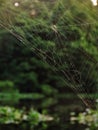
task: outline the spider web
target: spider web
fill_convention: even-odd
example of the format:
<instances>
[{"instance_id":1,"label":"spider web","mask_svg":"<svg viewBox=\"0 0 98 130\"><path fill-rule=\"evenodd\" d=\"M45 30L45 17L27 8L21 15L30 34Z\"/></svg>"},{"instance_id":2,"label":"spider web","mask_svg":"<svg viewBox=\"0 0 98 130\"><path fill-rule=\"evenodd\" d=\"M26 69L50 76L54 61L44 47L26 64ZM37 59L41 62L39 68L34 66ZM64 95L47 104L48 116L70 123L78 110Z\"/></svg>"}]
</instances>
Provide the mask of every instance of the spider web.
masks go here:
<instances>
[{"instance_id":1,"label":"spider web","mask_svg":"<svg viewBox=\"0 0 98 130\"><path fill-rule=\"evenodd\" d=\"M53 8L49 7L49 10L47 11L47 17L49 21L44 26L41 22L41 20L37 21L38 22L38 26L34 27L33 25L31 36L29 33L29 38L28 40L25 36L27 32L27 31L24 27L19 25L17 30L17 25L13 24L13 22L8 16L10 15L15 16L14 17L18 15L19 12L13 8L6 8L7 17L6 17L0 13L2 16L0 20L0 26L6 30L10 33L23 44L27 47L34 53L42 60L47 63L52 67L56 74L60 75L61 76L61 80L65 82L65 87L70 87L77 95L83 102L87 107L92 108L95 106L95 98L90 96L89 91L89 87L96 90L96 88L94 88L95 82L97 82L96 76L94 72L98 73L97 72L98 68L97 60L94 57L89 51L89 49L85 50L84 49L82 45L82 41L84 44L84 40L85 39L81 38L81 31L76 28L77 27L84 29L85 28L89 28L93 25L97 26L97 24L96 20L92 22L86 21L79 19L79 15L77 18L69 17L74 20L74 22L70 22L67 16L74 11L74 7L77 3L75 0L75 2L72 6L68 5L69 4L63 5L63 1L59 2L59 0L57 5L55 1L53 4ZM85 2L82 2L81 5L81 9L87 9L84 11L88 12L95 7L88 8L87 4L89 3ZM42 32L43 28L50 31L49 35L48 33L43 35L42 36ZM46 14L42 14L42 9L40 9L39 12L40 16L44 18L44 20L46 16L43 16ZM20 18L26 20L27 16L25 15L20 15L19 19ZM97 36L96 31L92 33L96 38ZM37 42L35 41L31 42L30 39L34 40L38 37ZM91 77L95 77L95 81L89 80L93 78ZM84 98L84 93L88 98L88 100ZM77 31L80 31L80 36L77 35ZM97 18L97 14L93 15L91 16ZM72 29L73 33L71 35L70 33L70 29ZM46 9L45 3L43 2L44 9ZM88 33L86 37L88 41L88 36L90 34ZM97 45L93 46L97 49ZM98 96L96 92L95 97ZM76 12L81 10L75 10ZM42 39L43 43L40 43ZM92 46L91 42L89 46ZM78 47L74 46L77 44ZM79 13L81 15L82 15L80 11ZM49 15L48 12L49 11L50 11ZM3 21L5 19L6 22ZM3 16L3 20L2 19Z\"/></svg>"}]
</instances>

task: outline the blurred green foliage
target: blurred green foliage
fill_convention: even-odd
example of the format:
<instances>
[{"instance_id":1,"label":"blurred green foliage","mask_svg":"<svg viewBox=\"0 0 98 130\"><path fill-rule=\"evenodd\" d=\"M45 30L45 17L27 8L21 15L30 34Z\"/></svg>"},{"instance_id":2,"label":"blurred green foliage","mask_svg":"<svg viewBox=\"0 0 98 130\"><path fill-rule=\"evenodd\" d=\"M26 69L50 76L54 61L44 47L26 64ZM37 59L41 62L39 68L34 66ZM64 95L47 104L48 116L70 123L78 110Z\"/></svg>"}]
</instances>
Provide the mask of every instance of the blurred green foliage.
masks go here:
<instances>
[{"instance_id":1,"label":"blurred green foliage","mask_svg":"<svg viewBox=\"0 0 98 130\"><path fill-rule=\"evenodd\" d=\"M14 87L14 83L10 81L0 81L0 92L7 92L5 91L10 92L12 91L12 93L14 89L15 91Z\"/></svg>"},{"instance_id":2,"label":"blurred green foliage","mask_svg":"<svg viewBox=\"0 0 98 130\"><path fill-rule=\"evenodd\" d=\"M97 72L97 62L98 58L97 47L97 42L98 26L97 19L98 21L97 15L98 9L92 5L92 4L89 0L85 2L85 1L78 0L72 1L74 0L62 0L55 3L51 10L50 8L50 4L38 1L29 1L19 2L19 7L15 7L13 1L1 1L0 16L0 67L0 90L2 91L13 86L13 88L18 90L22 93L28 93L37 92L42 93L47 96L56 95L58 91L62 92L69 91L70 86L74 85L76 86L80 86L89 92L93 92L97 89L98 85ZM78 76L75 71L79 72ZM67 78L66 74L68 75L70 79ZM71 65L74 64L75 68ZM93 71L90 69L93 68ZM90 74L90 70L92 71ZM91 82L91 84L87 83Z\"/></svg>"},{"instance_id":3,"label":"blurred green foliage","mask_svg":"<svg viewBox=\"0 0 98 130\"><path fill-rule=\"evenodd\" d=\"M3 107L4 106L0 107L0 116L3 118L0 118L0 124L19 124L25 121L26 122L28 122L31 128L32 128L37 125L41 122L47 121L51 120L49 118L53 119L52 118L52 117L45 115L41 114L33 109L30 109L27 113L26 111L22 109L22 110L14 108L15 107L9 107L7 106Z\"/></svg>"},{"instance_id":4,"label":"blurred green foliage","mask_svg":"<svg viewBox=\"0 0 98 130\"><path fill-rule=\"evenodd\" d=\"M65 118L68 118L67 111L65 116L64 114L64 125L61 124L62 118L59 122L58 114L61 117L60 111L62 114L65 109L71 110L72 109L79 109L78 107L74 108L73 104L70 109L66 106L62 108L58 107L58 98L60 99L60 103L66 105L65 96L73 101L75 95L73 96L69 94L73 90L84 99L90 97L93 99L98 97L95 94L98 89L98 37L98 7L93 6L90 0L55 0L52 2L41 0L23 0L19 1L7 0L0 0L0 101L3 105L7 104L14 105L21 100L26 100L27 107L31 107L28 101L30 100L34 106L34 99L40 99L40 103L36 105L40 105L39 111L42 111L44 114L49 112L51 110L53 114L56 112L57 122L57 127L61 125L62 129L67 129L67 126L65 122ZM7 107L0 107L0 123L2 124L6 123L10 124L11 123L16 124L26 120L31 127L38 125L40 121L45 121L52 120L52 117L42 115L38 112L31 108L30 111L25 111L13 108ZM47 129L47 124L42 122L41 130ZM55 111L51 109L56 103L57 105ZM19 6L15 6L15 2L18 2ZM89 93L94 93L92 94L86 95ZM63 99L61 103L61 98ZM21 106L21 101L19 105ZM70 100L67 101L70 103Z\"/></svg>"},{"instance_id":5,"label":"blurred green foliage","mask_svg":"<svg viewBox=\"0 0 98 130\"><path fill-rule=\"evenodd\" d=\"M77 113L72 112L74 113L71 113L71 117L70 120L71 118L71 123L73 123L74 124L77 120L78 123L86 126L87 128L85 129L96 130L98 127L98 110L86 109L85 112L82 112L78 113L78 115L75 114Z\"/></svg>"}]
</instances>

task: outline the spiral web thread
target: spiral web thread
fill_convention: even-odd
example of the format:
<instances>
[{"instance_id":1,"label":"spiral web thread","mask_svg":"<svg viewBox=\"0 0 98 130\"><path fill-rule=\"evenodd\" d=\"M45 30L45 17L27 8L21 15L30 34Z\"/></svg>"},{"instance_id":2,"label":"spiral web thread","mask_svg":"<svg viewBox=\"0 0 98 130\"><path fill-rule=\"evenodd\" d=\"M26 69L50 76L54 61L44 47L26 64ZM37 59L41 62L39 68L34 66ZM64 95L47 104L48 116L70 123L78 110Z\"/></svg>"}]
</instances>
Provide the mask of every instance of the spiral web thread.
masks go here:
<instances>
[{"instance_id":1,"label":"spiral web thread","mask_svg":"<svg viewBox=\"0 0 98 130\"><path fill-rule=\"evenodd\" d=\"M35 42L36 43L32 42L25 38L25 35L19 34L21 33L17 31L17 27L14 25L13 27L13 22L11 21L6 23L6 25L0 18L0 26L11 34L23 44L27 47L41 59L52 67L56 74L58 74L61 76L61 80L63 80L66 88L66 86L71 88L83 102L87 107L92 108L93 108L95 104L94 102L94 98L90 96L89 91L89 86L92 86L93 88L94 83L89 81L88 79L93 77L94 75L94 71L96 71L97 73L98 67L97 60L93 57L94 56L87 51L83 51L85 50L79 45L77 49L74 48L73 45L69 47L66 43L66 41L69 41L69 35L68 37L63 34L62 33L59 29L64 28L64 31L68 32L68 28L72 27L74 28L78 26L79 27L84 28L89 26L94 25L96 26L96 22L92 22L81 23L78 19L74 19L77 24L73 24L69 23L65 26L57 24L59 23L54 22L55 20L56 19L51 20L53 15L51 13L49 21L51 22L47 23L46 29L50 30L51 34L51 35L45 37L45 39L43 38L44 41L51 41L51 37L54 43L51 48L49 45L45 45L46 49L42 47ZM11 10L7 10L8 13L14 15L14 16L17 15L17 11L15 12ZM40 32L43 30L40 28L34 28L33 31L34 33L37 29L38 32ZM73 62L78 60L79 57L81 59L80 62L81 63L76 64ZM66 22L63 17L62 14L59 18L61 21ZM68 11L73 7L69 6L64 13L68 13ZM86 4L88 3L84 2L80 5L83 6L87 6ZM22 27L18 27L24 32L25 32L25 29ZM84 93L89 100L85 99L84 95L83 95ZM86 11L90 11L90 9L88 7ZM89 66L88 67L88 63L89 61L91 65ZM94 34L97 38L96 32L93 32L96 34ZM35 34L39 36L37 37L40 37L40 34ZM86 76L82 74L84 74L84 72L86 72ZM31 37L35 38L35 36L32 36L32 33L31 36ZM26 20L26 16L25 15L24 20ZM40 41L42 39L39 39L39 43ZM95 14L96 16L97 18L97 14ZM39 20L39 24L40 26L40 22ZM77 38L77 37L75 39L79 40ZM64 5L63 8L65 9ZM95 97L97 95L96 93ZM40 12L41 14L41 9ZM96 48L97 50L97 45ZM63 56L62 54L63 51ZM78 54L78 58L77 56Z\"/></svg>"}]
</instances>

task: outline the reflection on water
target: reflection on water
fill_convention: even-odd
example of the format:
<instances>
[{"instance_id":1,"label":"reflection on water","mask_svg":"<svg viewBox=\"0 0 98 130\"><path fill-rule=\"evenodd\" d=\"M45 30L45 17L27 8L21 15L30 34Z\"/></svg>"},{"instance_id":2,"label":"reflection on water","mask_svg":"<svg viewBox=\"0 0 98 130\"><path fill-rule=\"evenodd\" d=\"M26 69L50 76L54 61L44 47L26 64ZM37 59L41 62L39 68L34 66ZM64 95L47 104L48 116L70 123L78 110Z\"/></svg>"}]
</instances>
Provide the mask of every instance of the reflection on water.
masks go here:
<instances>
[{"instance_id":1,"label":"reflection on water","mask_svg":"<svg viewBox=\"0 0 98 130\"><path fill-rule=\"evenodd\" d=\"M79 111L83 111L85 109L85 105L81 102L81 100L76 97L72 98L67 97L63 98L65 97L60 98L49 97L48 98L38 99L37 100L31 99L20 99L18 103L15 103L15 107L21 108L25 108L24 107L28 110L30 107L34 107L33 108L38 110L39 112L48 114L54 117L54 121L48 122L46 124L44 123L40 123L38 127L31 129L33 128L29 128L28 124L24 123L23 123L20 125L2 125L0 126L0 130L6 130L4 129L11 130L21 130L19 129L26 130L51 130L49 129L54 130L54 129L59 130L74 130L72 129L79 130L84 130L84 127L86 126L81 126L77 124L70 124L70 112L74 111L78 113Z\"/></svg>"}]
</instances>

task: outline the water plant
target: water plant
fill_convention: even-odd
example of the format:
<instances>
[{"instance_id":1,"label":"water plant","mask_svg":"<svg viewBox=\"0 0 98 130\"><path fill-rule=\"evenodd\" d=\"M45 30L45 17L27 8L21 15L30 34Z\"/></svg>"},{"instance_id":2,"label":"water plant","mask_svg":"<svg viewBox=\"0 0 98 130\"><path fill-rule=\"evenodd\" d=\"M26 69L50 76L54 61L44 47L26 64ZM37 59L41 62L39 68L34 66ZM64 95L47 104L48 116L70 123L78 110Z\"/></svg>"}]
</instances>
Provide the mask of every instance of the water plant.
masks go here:
<instances>
[{"instance_id":1,"label":"water plant","mask_svg":"<svg viewBox=\"0 0 98 130\"><path fill-rule=\"evenodd\" d=\"M53 120L53 118L49 116L44 116L46 115L41 114L37 111L35 111L32 107L29 111L25 111L23 108L22 110L14 108L14 107L5 106L1 106L0 109L0 124L19 124L23 122L23 121L28 122L31 126L35 126L39 124L39 122L48 121Z\"/></svg>"},{"instance_id":2,"label":"water plant","mask_svg":"<svg viewBox=\"0 0 98 130\"><path fill-rule=\"evenodd\" d=\"M81 125L85 125L87 127L86 130L94 130L98 129L98 110L97 109L95 110L87 108L84 112L81 112L77 114L73 112L71 114L71 118L70 119L72 124L76 123L77 122Z\"/></svg>"}]
</instances>

